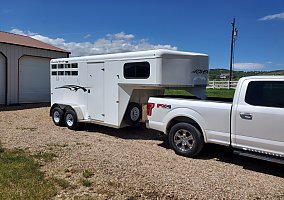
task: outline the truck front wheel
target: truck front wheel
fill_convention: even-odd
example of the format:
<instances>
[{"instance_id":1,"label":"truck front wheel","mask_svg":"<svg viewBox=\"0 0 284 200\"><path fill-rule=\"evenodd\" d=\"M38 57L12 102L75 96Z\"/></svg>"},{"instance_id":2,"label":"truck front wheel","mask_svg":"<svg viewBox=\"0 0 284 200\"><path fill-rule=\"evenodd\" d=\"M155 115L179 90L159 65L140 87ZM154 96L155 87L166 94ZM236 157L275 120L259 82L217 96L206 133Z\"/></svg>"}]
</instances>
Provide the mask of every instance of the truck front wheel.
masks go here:
<instances>
[{"instance_id":1,"label":"truck front wheel","mask_svg":"<svg viewBox=\"0 0 284 200\"><path fill-rule=\"evenodd\" d=\"M174 125L171 129L168 138L169 136L169 142L171 147L176 153L176 154L189 157L192 157L198 154L202 149L204 145L204 140L202 135L199 130L192 125L187 123L182 122Z\"/></svg>"}]
</instances>

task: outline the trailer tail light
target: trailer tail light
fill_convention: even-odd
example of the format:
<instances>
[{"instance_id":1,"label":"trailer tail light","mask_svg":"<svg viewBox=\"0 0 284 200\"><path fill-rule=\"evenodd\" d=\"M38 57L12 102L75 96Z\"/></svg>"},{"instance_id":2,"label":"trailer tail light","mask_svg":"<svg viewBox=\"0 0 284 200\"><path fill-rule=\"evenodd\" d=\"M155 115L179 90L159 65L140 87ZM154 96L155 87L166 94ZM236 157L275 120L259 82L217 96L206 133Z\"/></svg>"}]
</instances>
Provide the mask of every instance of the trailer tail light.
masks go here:
<instances>
[{"instance_id":1,"label":"trailer tail light","mask_svg":"<svg viewBox=\"0 0 284 200\"><path fill-rule=\"evenodd\" d=\"M147 103L147 116L151 116L152 114L152 110L155 106L155 104L153 103Z\"/></svg>"}]
</instances>

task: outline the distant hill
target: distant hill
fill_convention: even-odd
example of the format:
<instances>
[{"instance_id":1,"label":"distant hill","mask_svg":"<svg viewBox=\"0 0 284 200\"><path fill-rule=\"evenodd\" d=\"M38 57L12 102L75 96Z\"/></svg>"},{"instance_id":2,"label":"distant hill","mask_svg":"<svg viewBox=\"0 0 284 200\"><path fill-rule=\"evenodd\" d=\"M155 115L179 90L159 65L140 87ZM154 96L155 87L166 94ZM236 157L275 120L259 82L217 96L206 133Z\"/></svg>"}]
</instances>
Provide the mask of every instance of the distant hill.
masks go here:
<instances>
[{"instance_id":1,"label":"distant hill","mask_svg":"<svg viewBox=\"0 0 284 200\"><path fill-rule=\"evenodd\" d=\"M284 75L284 70L276 70L274 71L233 71L233 80L238 80L242 77L247 76L264 75ZM229 76L230 72L228 69L210 69L209 74L209 80L229 80Z\"/></svg>"}]
</instances>

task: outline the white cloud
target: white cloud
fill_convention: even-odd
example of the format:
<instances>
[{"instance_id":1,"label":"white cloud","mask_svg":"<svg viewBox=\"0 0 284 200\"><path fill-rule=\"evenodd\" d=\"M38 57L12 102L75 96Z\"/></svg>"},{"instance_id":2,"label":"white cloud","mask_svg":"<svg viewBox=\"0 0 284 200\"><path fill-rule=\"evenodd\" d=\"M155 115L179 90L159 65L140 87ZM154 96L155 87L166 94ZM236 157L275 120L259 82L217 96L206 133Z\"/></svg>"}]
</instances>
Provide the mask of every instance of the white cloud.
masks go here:
<instances>
[{"instance_id":1,"label":"white cloud","mask_svg":"<svg viewBox=\"0 0 284 200\"><path fill-rule=\"evenodd\" d=\"M23 32L25 31L23 31L15 28L13 29L9 32L16 34L27 36L30 36L38 34L30 31Z\"/></svg>"},{"instance_id":2,"label":"white cloud","mask_svg":"<svg viewBox=\"0 0 284 200\"><path fill-rule=\"evenodd\" d=\"M91 34L86 34L84 37L84 39L86 39L92 36Z\"/></svg>"},{"instance_id":3,"label":"white cloud","mask_svg":"<svg viewBox=\"0 0 284 200\"><path fill-rule=\"evenodd\" d=\"M134 39L134 35L130 34L126 34L123 32L119 32L121 33L112 34L108 34L108 37L114 39L122 39L129 40Z\"/></svg>"},{"instance_id":4,"label":"white cloud","mask_svg":"<svg viewBox=\"0 0 284 200\"><path fill-rule=\"evenodd\" d=\"M258 63L235 63L234 65L234 69L243 70L257 70L264 69L265 67L265 65Z\"/></svg>"},{"instance_id":5,"label":"white cloud","mask_svg":"<svg viewBox=\"0 0 284 200\"><path fill-rule=\"evenodd\" d=\"M9 32L24 35L29 36L33 38L52 45L66 50L71 52L71 56L76 56L91 55L111 53L118 53L122 52L137 51L155 49L164 49L177 50L177 47L168 44L164 45L160 44L153 44L149 43L146 39L139 40L135 40L135 36L132 34L125 34L124 32L113 34L107 34L106 37L98 39L93 42L68 42L63 38L51 38L35 33L28 31L24 31L17 29L13 29Z\"/></svg>"},{"instance_id":6,"label":"white cloud","mask_svg":"<svg viewBox=\"0 0 284 200\"><path fill-rule=\"evenodd\" d=\"M259 19L259 21L263 21L276 20L284 20L284 12L282 12L282 13L270 15L265 16Z\"/></svg>"}]
</instances>

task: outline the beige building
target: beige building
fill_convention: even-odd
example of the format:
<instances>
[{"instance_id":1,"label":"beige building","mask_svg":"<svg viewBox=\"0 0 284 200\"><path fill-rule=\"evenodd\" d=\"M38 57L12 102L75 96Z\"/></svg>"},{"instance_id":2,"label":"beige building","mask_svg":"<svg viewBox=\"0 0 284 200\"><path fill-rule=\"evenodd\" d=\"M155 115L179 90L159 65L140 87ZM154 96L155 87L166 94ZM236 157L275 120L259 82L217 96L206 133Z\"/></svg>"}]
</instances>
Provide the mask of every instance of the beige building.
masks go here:
<instances>
[{"instance_id":1,"label":"beige building","mask_svg":"<svg viewBox=\"0 0 284 200\"><path fill-rule=\"evenodd\" d=\"M49 65L50 59L55 58L69 57L69 52L26 36L3 32L0 32L0 104L10 104L27 103L50 102L50 69Z\"/></svg>"}]
</instances>

